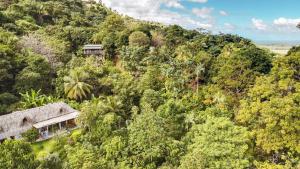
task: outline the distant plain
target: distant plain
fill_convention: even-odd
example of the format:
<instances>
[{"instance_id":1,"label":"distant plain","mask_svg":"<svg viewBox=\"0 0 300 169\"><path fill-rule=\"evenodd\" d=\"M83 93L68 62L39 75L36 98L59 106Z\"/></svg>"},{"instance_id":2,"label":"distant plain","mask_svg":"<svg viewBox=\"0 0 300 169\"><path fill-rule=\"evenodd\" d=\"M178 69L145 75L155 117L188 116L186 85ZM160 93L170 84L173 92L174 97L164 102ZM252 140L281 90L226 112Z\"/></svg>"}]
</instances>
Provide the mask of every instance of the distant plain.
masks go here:
<instances>
[{"instance_id":1,"label":"distant plain","mask_svg":"<svg viewBox=\"0 0 300 169\"><path fill-rule=\"evenodd\" d=\"M284 55L286 55L290 49L294 46L299 46L300 44L300 42L277 42L279 41L273 42L265 42L261 41L263 42L256 42L256 45L262 48L267 49L277 54Z\"/></svg>"}]
</instances>

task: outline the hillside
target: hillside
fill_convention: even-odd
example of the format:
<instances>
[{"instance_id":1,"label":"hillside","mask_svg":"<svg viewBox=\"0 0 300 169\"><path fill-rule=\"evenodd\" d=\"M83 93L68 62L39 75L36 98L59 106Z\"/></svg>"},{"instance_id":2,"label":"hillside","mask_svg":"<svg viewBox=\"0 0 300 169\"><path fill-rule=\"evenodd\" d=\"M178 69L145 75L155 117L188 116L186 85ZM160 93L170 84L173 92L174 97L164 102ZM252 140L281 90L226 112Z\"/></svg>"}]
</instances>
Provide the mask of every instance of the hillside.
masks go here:
<instances>
[{"instance_id":1,"label":"hillside","mask_svg":"<svg viewBox=\"0 0 300 169\"><path fill-rule=\"evenodd\" d=\"M262 49L247 39L232 34L221 34L215 35L195 30L188 30L176 25L166 25L141 21L125 16L120 15L100 4L78 0L0 0L0 116L18 110L23 110L59 101L65 102L81 112L78 119L81 129L68 137L59 137L51 141L51 151L37 152L41 145L47 143L34 144L26 137L20 140L7 140L0 144L0 168L13 169L113 169L117 168L124 169L187 169L291 169L300 167L300 112L300 47L293 47L285 56L276 57L267 50ZM96 56L83 55L83 47L87 44L102 44L104 52L104 60Z\"/></svg>"}]
</instances>

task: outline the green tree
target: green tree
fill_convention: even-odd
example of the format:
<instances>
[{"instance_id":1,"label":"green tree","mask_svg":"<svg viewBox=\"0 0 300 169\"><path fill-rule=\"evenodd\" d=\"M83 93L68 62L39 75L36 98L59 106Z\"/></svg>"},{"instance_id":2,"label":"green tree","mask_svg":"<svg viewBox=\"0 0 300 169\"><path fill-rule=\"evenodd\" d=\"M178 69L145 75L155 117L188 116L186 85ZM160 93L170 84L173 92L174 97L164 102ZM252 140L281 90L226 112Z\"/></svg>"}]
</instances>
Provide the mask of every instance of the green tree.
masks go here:
<instances>
[{"instance_id":1,"label":"green tree","mask_svg":"<svg viewBox=\"0 0 300 169\"><path fill-rule=\"evenodd\" d=\"M11 112L12 108L13 110L14 105L18 100L19 102L19 98L16 96L10 93L5 92L0 94L0 115L7 114L5 113Z\"/></svg>"},{"instance_id":2,"label":"green tree","mask_svg":"<svg viewBox=\"0 0 300 169\"><path fill-rule=\"evenodd\" d=\"M129 140L128 138L129 150L129 154L131 154L130 159L132 162L133 167L140 168L156 168L164 162L166 161L170 153L170 148L174 144L168 135L164 127L165 123L164 119L156 115L152 108L148 106L148 107L143 110L142 114L138 115L128 127L128 132ZM177 152L174 156L178 155ZM176 152L174 149L174 153Z\"/></svg>"},{"instance_id":3,"label":"green tree","mask_svg":"<svg viewBox=\"0 0 300 169\"><path fill-rule=\"evenodd\" d=\"M116 54L116 51L117 47L115 42L117 37L116 36L114 33L109 33L111 34L107 34L103 39L102 43L104 50L106 58L110 59L114 59Z\"/></svg>"},{"instance_id":4,"label":"green tree","mask_svg":"<svg viewBox=\"0 0 300 169\"><path fill-rule=\"evenodd\" d=\"M132 71L138 74L139 74L140 71L142 71L144 66L145 66L144 59L147 58L148 52L147 54L148 50L146 47L142 46L143 47L135 46L123 46L120 52L122 61L122 64L127 70Z\"/></svg>"},{"instance_id":5,"label":"green tree","mask_svg":"<svg viewBox=\"0 0 300 169\"><path fill-rule=\"evenodd\" d=\"M150 40L148 36L144 33L140 31L136 31L132 33L131 34L129 37L129 45L134 46L148 46L150 44Z\"/></svg>"},{"instance_id":6,"label":"green tree","mask_svg":"<svg viewBox=\"0 0 300 169\"><path fill-rule=\"evenodd\" d=\"M88 74L85 72L81 72L78 70L71 70L70 75L64 77L64 85L65 93L69 99L81 100L88 97L88 94L91 92L92 86L84 82L85 79L88 78Z\"/></svg>"},{"instance_id":7,"label":"green tree","mask_svg":"<svg viewBox=\"0 0 300 169\"><path fill-rule=\"evenodd\" d=\"M193 126L189 134L191 137L191 143L188 147L188 151L186 155L182 158L180 168L185 169L245 169L250 167L251 161L251 156L249 156L249 149L250 137L249 133L246 128L235 126L231 121L226 118L208 118L204 124L200 124Z\"/></svg>"},{"instance_id":8,"label":"green tree","mask_svg":"<svg viewBox=\"0 0 300 169\"><path fill-rule=\"evenodd\" d=\"M28 53L25 60L26 62L26 67L21 71L19 73L16 77L15 88L18 92L24 92L28 91L32 89L37 90L41 89L44 92L51 92L52 87L51 84L51 68L49 62L46 61L46 59L39 55L34 54L32 53Z\"/></svg>"},{"instance_id":9,"label":"green tree","mask_svg":"<svg viewBox=\"0 0 300 169\"><path fill-rule=\"evenodd\" d=\"M251 61L251 65L250 68L255 71L266 74L269 73L272 67L272 58L273 56L269 53L262 49L260 49L254 46L240 50L238 53L242 56L250 60Z\"/></svg>"},{"instance_id":10,"label":"green tree","mask_svg":"<svg viewBox=\"0 0 300 169\"><path fill-rule=\"evenodd\" d=\"M139 85L139 89L143 91L149 89L150 89L157 91L161 91L164 86L163 82L164 83L162 75L162 73L159 66L148 66L146 72L142 75L138 84Z\"/></svg>"},{"instance_id":11,"label":"green tree","mask_svg":"<svg viewBox=\"0 0 300 169\"><path fill-rule=\"evenodd\" d=\"M29 143L26 143L20 140L8 140L1 144L0 145L0 168L11 169L35 169L37 166L37 162L34 155L30 145Z\"/></svg>"},{"instance_id":12,"label":"green tree","mask_svg":"<svg viewBox=\"0 0 300 169\"><path fill-rule=\"evenodd\" d=\"M270 74L263 77L257 78L255 85L250 90L246 98L242 100L239 112L236 117L237 121L244 125L249 127L254 136L256 147L257 154L263 154L264 158L259 160L270 160L271 162L276 164L289 162L292 158L286 158L288 154L292 154L292 157L298 157L300 152L299 145L299 138L300 124L298 119L300 118L299 114L300 108L299 110L300 82L299 84L300 76L300 53L292 53L290 56L275 59L274 66Z\"/></svg>"},{"instance_id":13,"label":"green tree","mask_svg":"<svg viewBox=\"0 0 300 169\"><path fill-rule=\"evenodd\" d=\"M225 57L220 57L217 61L213 66L215 68L215 72L213 72L214 76L213 74L212 80L217 84L223 89L234 94L240 94L246 91L249 86L253 84L255 80L255 77L258 73L252 70L251 69L251 61L239 55L235 55L229 58Z\"/></svg>"},{"instance_id":14,"label":"green tree","mask_svg":"<svg viewBox=\"0 0 300 169\"><path fill-rule=\"evenodd\" d=\"M125 123L125 117L124 119L125 114L123 108L123 104L118 97L106 97L108 98L99 99L93 98L90 102L86 102L82 107L82 113L79 119L85 132L87 132L87 137L93 144L100 145L108 139L114 136L114 132L118 136L118 132L124 127Z\"/></svg>"},{"instance_id":15,"label":"green tree","mask_svg":"<svg viewBox=\"0 0 300 169\"><path fill-rule=\"evenodd\" d=\"M181 138L185 133L185 127L184 122L185 118L184 113L185 115L186 110L179 100L172 99L168 99L170 100L165 101L165 103L158 107L157 111L157 115L161 117L165 121L164 126L165 131L169 134L168 135L172 137L177 140L180 140Z\"/></svg>"},{"instance_id":16,"label":"green tree","mask_svg":"<svg viewBox=\"0 0 300 169\"><path fill-rule=\"evenodd\" d=\"M14 83L14 78L19 71L20 67L17 61L21 59L18 55L16 48L17 37L12 34L12 33L5 31L1 28L0 29L0 92L8 92L12 93L12 87Z\"/></svg>"},{"instance_id":17,"label":"green tree","mask_svg":"<svg viewBox=\"0 0 300 169\"><path fill-rule=\"evenodd\" d=\"M116 14L111 14L106 17L104 22L101 23L99 30L99 32L92 37L92 40L97 43L101 43L106 36L112 33L113 34L117 34L117 33L122 31L125 27L124 21L122 17Z\"/></svg>"}]
</instances>

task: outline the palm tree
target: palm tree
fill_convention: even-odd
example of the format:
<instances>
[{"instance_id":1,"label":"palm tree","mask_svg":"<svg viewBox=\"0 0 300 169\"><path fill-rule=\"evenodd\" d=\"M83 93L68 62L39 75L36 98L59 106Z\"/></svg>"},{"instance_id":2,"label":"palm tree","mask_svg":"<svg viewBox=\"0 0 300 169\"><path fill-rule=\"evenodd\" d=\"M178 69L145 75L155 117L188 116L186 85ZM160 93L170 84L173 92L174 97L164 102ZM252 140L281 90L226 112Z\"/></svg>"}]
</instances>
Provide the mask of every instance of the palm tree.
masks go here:
<instances>
[{"instance_id":1,"label":"palm tree","mask_svg":"<svg viewBox=\"0 0 300 169\"><path fill-rule=\"evenodd\" d=\"M68 98L77 100L81 100L87 97L87 95L91 92L92 86L84 82L84 81L88 76L87 72L86 74L85 72L72 70L69 76L65 76L64 79L64 91Z\"/></svg>"}]
</instances>

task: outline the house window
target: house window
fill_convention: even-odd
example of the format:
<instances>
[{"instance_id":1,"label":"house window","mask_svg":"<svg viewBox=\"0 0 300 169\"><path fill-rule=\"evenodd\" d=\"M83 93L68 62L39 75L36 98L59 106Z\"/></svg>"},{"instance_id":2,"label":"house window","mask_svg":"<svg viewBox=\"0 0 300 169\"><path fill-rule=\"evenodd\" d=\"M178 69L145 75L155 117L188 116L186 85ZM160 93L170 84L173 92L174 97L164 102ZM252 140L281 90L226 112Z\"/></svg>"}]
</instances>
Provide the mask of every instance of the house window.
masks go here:
<instances>
[{"instance_id":1,"label":"house window","mask_svg":"<svg viewBox=\"0 0 300 169\"><path fill-rule=\"evenodd\" d=\"M22 124L23 126L29 123L30 122L29 118L25 117L24 119L23 117Z\"/></svg>"},{"instance_id":2,"label":"house window","mask_svg":"<svg viewBox=\"0 0 300 169\"><path fill-rule=\"evenodd\" d=\"M61 113L61 114L65 112L65 109L64 108L60 108L59 112Z\"/></svg>"},{"instance_id":3,"label":"house window","mask_svg":"<svg viewBox=\"0 0 300 169\"><path fill-rule=\"evenodd\" d=\"M25 117L23 120L23 124L27 123L28 121L29 120Z\"/></svg>"}]
</instances>

